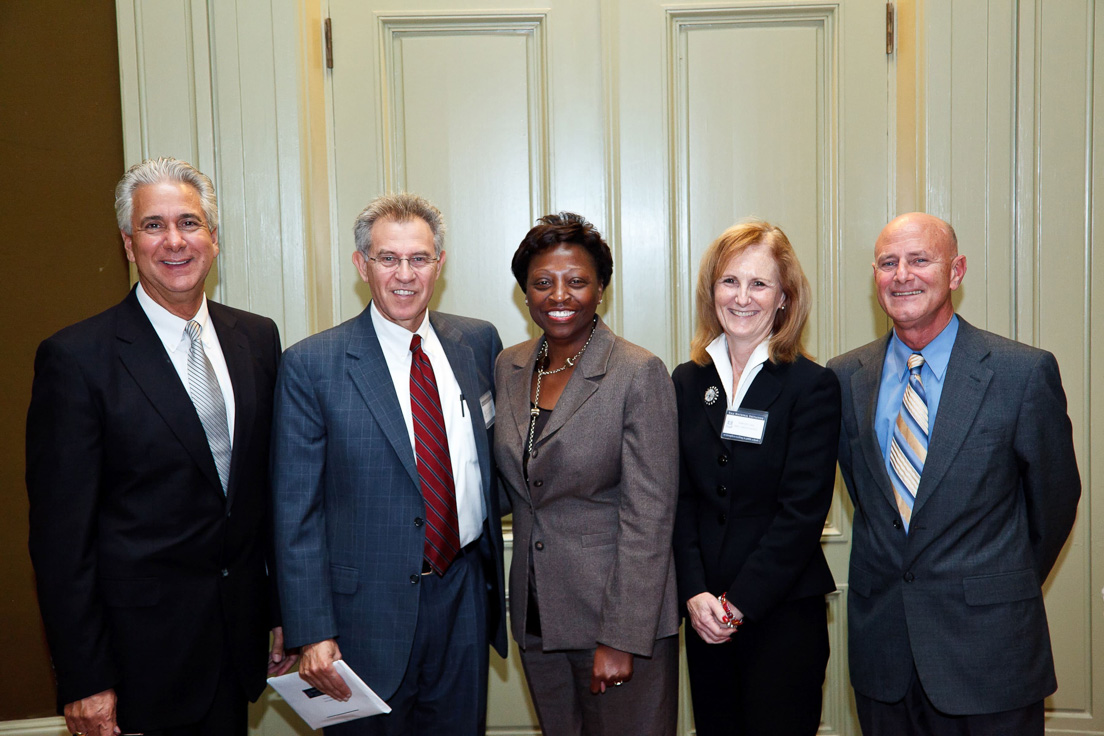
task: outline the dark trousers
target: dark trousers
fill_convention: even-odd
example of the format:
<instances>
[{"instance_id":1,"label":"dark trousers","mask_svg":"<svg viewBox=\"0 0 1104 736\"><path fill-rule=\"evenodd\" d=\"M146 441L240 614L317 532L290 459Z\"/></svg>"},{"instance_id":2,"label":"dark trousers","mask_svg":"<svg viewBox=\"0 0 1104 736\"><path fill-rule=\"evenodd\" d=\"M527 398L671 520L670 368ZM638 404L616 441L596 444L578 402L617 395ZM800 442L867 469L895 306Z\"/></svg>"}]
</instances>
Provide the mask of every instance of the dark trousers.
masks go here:
<instances>
[{"instance_id":1,"label":"dark trousers","mask_svg":"<svg viewBox=\"0 0 1104 736\"><path fill-rule=\"evenodd\" d=\"M397 692L386 701L392 708L392 713L364 718L324 729L326 736L480 736L485 733L489 648L486 625L487 590L477 545L472 543L451 565L443 578L433 574L422 575L418 618L409 662Z\"/></svg>"},{"instance_id":2,"label":"dark trousers","mask_svg":"<svg viewBox=\"0 0 1104 736\"><path fill-rule=\"evenodd\" d=\"M940 712L930 701L914 668L910 684L903 699L894 703L882 703L855 692L856 703L861 729L865 736L1044 736L1044 704L1042 700L1021 708L989 714L963 715L951 715Z\"/></svg>"},{"instance_id":3,"label":"dark trousers","mask_svg":"<svg viewBox=\"0 0 1104 736\"><path fill-rule=\"evenodd\" d=\"M632 678L620 686L608 688L603 694L595 695L590 692L595 649L543 652L540 637L529 635L521 657L529 688L544 736L674 736L677 723L678 657L678 636L656 640L651 658L634 657Z\"/></svg>"},{"instance_id":4,"label":"dark trousers","mask_svg":"<svg viewBox=\"0 0 1104 736\"><path fill-rule=\"evenodd\" d=\"M823 597L817 596L782 603L761 621L745 623L727 644L708 644L687 624L685 635L690 684L696 731L699 736L814 736L821 722L822 690L829 653L826 603Z\"/></svg>"},{"instance_id":5,"label":"dark trousers","mask_svg":"<svg viewBox=\"0 0 1104 736\"><path fill-rule=\"evenodd\" d=\"M248 700L239 682L228 654L228 647L224 647L218 682L212 702L206 713L198 722L165 729L141 732L148 736L246 736L248 723ZM120 726L124 733L132 733L124 722Z\"/></svg>"}]
</instances>

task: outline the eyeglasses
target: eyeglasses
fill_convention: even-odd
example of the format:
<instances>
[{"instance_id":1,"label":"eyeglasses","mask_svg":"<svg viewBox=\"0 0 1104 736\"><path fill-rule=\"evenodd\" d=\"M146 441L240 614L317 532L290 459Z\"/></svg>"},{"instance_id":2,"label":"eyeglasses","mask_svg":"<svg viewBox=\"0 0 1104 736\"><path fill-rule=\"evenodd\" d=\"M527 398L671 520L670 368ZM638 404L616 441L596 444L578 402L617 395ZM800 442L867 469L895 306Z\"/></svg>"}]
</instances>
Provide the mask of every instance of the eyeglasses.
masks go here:
<instances>
[{"instance_id":1,"label":"eyeglasses","mask_svg":"<svg viewBox=\"0 0 1104 736\"><path fill-rule=\"evenodd\" d=\"M419 271L425 269L438 262L441 258L436 258L425 255L416 255L408 257L400 257L388 254L377 256L366 256L366 260L376 263L379 268L385 271L396 270L402 261L406 261L412 270Z\"/></svg>"}]
</instances>

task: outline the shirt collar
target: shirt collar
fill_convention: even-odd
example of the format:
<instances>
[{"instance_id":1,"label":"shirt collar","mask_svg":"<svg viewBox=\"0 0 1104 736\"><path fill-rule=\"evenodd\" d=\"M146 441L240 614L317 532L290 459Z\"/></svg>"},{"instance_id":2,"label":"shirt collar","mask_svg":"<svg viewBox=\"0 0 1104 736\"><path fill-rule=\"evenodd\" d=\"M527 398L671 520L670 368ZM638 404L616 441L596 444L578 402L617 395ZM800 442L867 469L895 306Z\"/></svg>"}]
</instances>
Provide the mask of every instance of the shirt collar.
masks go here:
<instances>
[{"instance_id":1,"label":"shirt collar","mask_svg":"<svg viewBox=\"0 0 1104 736\"><path fill-rule=\"evenodd\" d=\"M396 358L407 358L410 353L410 345L413 335L417 334L422 337L423 349L427 349L431 341L432 334L428 310L424 316L418 329L412 332L406 328L388 320L380 313L373 300L370 305L370 313L375 331L381 347L386 354Z\"/></svg>"},{"instance_id":2,"label":"shirt collar","mask_svg":"<svg viewBox=\"0 0 1104 736\"><path fill-rule=\"evenodd\" d=\"M959 322L957 315L952 315L950 322L931 342L919 351L914 350L908 346L898 337L894 328L886 357L887 361L892 361L893 374L903 381L907 368L907 362L910 355L917 352L923 356L926 364L938 381L942 382L948 365L952 349L958 332Z\"/></svg>"},{"instance_id":3,"label":"shirt collar","mask_svg":"<svg viewBox=\"0 0 1104 736\"><path fill-rule=\"evenodd\" d=\"M731 401L733 397L729 395L733 389L734 377L725 334L721 332L706 348L706 352L711 358L722 384L725 396ZM743 375L748 375L751 370L765 363L769 358L769 344L773 334L767 337L754 349L745 366Z\"/></svg>"},{"instance_id":4,"label":"shirt collar","mask_svg":"<svg viewBox=\"0 0 1104 736\"><path fill-rule=\"evenodd\" d=\"M136 295L140 305L147 316L159 337L169 352L174 353L182 345L191 343L186 343L185 327L188 321L173 314L158 303L147 293L139 281L136 290ZM199 309L192 319L201 325L201 339L207 344L209 340L208 333L209 312L206 296L204 293Z\"/></svg>"}]
</instances>

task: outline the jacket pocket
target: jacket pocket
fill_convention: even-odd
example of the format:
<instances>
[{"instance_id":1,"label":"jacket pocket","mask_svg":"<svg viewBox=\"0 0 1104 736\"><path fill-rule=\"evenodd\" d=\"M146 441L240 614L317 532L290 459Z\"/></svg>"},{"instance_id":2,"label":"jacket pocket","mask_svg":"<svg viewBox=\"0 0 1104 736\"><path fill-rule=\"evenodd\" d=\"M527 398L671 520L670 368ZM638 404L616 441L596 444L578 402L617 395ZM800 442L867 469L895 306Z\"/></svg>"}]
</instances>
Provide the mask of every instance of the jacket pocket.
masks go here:
<instances>
[{"instance_id":1,"label":"jacket pocket","mask_svg":"<svg viewBox=\"0 0 1104 736\"><path fill-rule=\"evenodd\" d=\"M849 572L848 583L848 590L864 598L869 598L872 592L873 587L871 574L861 568L855 567L851 567Z\"/></svg>"},{"instance_id":2,"label":"jacket pocket","mask_svg":"<svg viewBox=\"0 0 1104 736\"><path fill-rule=\"evenodd\" d=\"M113 607L143 607L154 606L160 601L162 593L160 582L158 578L130 578L126 579L110 578L101 578L98 582L105 605Z\"/></svg>"},{"instance_id":3,"label":"jacket pocket","mask_svg":"<svg viewBox=\"0 0 1104 736\"><path fill-rule=\"evenodd\" d=\"M351 595L357 591L359 583L359 573L358 569L349 567L331 564L330 568L331 578L331 585L333 593L346 594Z\"/></svg>"},{"instance_id":4,"label":"jacket pocket","mask_svg":"<svg viewBox=\"0 0 1104 736\"><path fill-rule=\"evenodd\" d=\"M617 536L617 532L607 532L603 533L591 534L582 535L581 544L582 548L588 548L611 545L616 543Z\"/></svg>"},{"instance_id":5,"label":"jacket pocket","mask_svg":"<svg viewBox=\"0 0 1104 736\"><path fill-rule=\"evenodd\" d=\"M1034 571L1029 569L999 574L963 578L963 586L966 603L973 606L989 605L1030 599L1041 595L1041 590Z\"/></svg>"}]
</instances>

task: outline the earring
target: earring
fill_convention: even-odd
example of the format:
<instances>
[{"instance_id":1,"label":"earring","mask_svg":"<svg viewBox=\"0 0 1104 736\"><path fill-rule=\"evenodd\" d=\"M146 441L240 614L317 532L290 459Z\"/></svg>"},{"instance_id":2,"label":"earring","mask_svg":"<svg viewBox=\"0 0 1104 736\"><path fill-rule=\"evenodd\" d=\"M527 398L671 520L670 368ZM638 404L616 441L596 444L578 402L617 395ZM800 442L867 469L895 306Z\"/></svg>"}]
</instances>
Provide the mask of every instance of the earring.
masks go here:
<instances>
[{"instance_id":1,"label":"earring","mask_svg":"<svg viewBox=\"0 0 1104 736\"><path fill-rule=\"evenodd\" d=\"M524 302L527 307L529 304L529 302L527 298Z\"/></svg>"}]
</instances>

